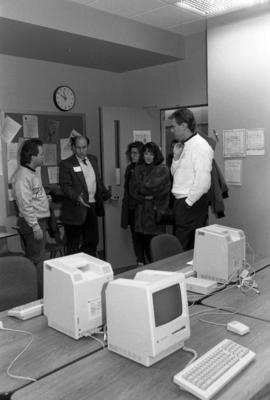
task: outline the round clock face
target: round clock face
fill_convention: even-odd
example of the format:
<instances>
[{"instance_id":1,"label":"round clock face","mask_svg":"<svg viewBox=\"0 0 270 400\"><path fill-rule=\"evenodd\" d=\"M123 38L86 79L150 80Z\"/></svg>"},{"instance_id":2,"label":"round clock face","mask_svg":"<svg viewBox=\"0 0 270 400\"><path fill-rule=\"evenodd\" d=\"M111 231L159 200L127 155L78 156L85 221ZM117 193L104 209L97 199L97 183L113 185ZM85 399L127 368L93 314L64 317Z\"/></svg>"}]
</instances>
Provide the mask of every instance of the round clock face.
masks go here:
<instances>
[{"instance_id":1,"label":"round clock face","mask_svg":"<svg viewBox=\"0 0 270 400\"><path fill-rule=\"evenodd\" d=\"M75 103L75 95L73 91L70 87L66 86L60 86L55 90L54 95L54 102L57 107L62 111L67 111L71 110L74 107Z\"/></svg>"}]
</instances>

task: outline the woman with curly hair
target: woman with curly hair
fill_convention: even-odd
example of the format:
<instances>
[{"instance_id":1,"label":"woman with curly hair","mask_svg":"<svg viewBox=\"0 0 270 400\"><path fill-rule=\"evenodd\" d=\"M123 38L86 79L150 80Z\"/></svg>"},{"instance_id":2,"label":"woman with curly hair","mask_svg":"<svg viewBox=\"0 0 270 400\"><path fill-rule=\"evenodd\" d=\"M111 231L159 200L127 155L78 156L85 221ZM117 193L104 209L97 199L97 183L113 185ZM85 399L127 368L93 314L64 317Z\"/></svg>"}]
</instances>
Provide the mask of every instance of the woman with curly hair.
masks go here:
<instances>
[{"instance_id":1,"label":"woman with curly hair","mask_svg":"<svg viewBox=\"0 0 270 400\"><path fill-rule=\"evenodd\" d=\"M150 240L156 235L165 231L165 226L156 223L156 210L166 209L168 207L171 185L170 174L167 166L163 164L164 158L158 145L153 142L148 142L143 146L138 163L136 167L130 183L130 194L136 200L135 215L135 230L140 240L141 250L139 262L144 265L147 261L151 261L150 256Z\"/></svg>"},{"instance_id":2,"label":"woman with curly hair","mask_svg":"<svg viewBox=\"0 0 270 400\"><path fill-rule=\"evenodd\" d=\"M141 242L139 237L137 233L134 228L135 218L135 210L136 202L134 198L130 195L130 191L129 187L130 185L130 181L132 177L137 163L139 159L141 150L143 146L143 143L139 141L135 141L128 144L126 154L128 165L125 172L124 179L124 194L122 202L121 219L121 226L124 230L130 227L134 252L137 260L138 265L140 265L141 246Z\"/></svg>"}]
</instances>

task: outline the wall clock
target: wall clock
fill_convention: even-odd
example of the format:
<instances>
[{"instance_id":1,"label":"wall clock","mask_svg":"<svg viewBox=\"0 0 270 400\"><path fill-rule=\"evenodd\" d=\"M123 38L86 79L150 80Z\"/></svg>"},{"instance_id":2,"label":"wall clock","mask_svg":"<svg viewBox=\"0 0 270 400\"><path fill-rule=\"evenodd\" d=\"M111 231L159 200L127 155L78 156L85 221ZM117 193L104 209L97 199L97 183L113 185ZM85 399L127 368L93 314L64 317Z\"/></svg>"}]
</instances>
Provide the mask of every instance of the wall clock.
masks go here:
<instances>
[{"instance_id":1,"label":"wall clock","mask_svg":"<svg viewBox=\"0 0 270 400\"><path fill-rule=\"evenodd\" d=\"M54 92L53 99L56 106L56 107L62 111L68 111L72 109L74 107L75 103L75 94L73 90L68 86L66 86L62 85L62 86L57 87Z\"/></svg>"}]
</instances>

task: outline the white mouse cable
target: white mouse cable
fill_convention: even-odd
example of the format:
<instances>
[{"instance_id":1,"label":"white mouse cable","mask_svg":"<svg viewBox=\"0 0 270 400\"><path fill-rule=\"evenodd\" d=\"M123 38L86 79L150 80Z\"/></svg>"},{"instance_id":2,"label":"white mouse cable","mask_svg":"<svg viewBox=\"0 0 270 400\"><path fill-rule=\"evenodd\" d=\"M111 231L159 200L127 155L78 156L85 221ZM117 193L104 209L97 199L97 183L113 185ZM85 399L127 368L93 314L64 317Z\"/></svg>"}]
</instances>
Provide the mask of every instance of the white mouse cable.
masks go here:
<instances>
[{"instance_id":1,"label":"white mouse cable","mask_svg":"<svg viewBox=\"0 0 270 400\"><path fill-rule=\"evenodd\" d=\"M15 363L19 358L29 347L33 341L34 337L32 333L27 331L22 330L18 330L9 328L5 328L2 321L0 321L0 330L2 330L14 332L23 333L31 336L31 338L29 342L21 352L13 359L8 367L6 372L9 377L19 379L25 380L29 380L34 382L37 380L36 379L29 377L21 376L12 374L10 371L13 366Z\"/></svg>"}]
</instances>

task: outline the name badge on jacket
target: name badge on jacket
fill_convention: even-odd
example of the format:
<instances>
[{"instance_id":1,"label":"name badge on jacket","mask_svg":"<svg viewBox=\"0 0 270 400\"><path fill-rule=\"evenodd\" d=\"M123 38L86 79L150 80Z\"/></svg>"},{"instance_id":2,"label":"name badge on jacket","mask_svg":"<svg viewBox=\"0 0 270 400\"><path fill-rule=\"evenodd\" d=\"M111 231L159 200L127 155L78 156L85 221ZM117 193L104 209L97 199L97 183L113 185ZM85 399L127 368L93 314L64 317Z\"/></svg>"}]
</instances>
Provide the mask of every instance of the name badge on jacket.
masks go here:
<instances>
[{"instance_id":1,"label":"name badge on jacket","mask_svg":"<svg viewBox=\"0 0 270 400\"><path fill-rule=\"evenodd\" d=\"M82 170L80 166L77 166L73 167L74 172L81 172Z\"/></svg>"}]
</instances>

